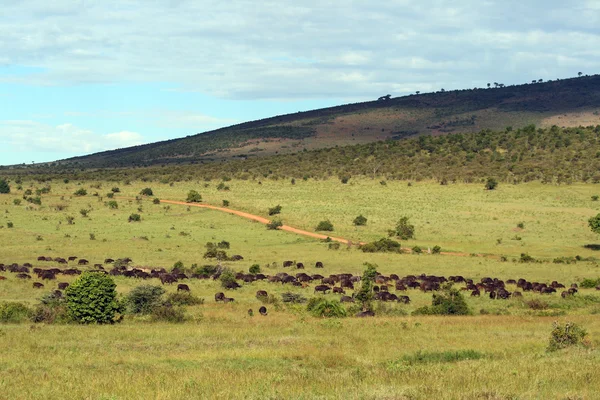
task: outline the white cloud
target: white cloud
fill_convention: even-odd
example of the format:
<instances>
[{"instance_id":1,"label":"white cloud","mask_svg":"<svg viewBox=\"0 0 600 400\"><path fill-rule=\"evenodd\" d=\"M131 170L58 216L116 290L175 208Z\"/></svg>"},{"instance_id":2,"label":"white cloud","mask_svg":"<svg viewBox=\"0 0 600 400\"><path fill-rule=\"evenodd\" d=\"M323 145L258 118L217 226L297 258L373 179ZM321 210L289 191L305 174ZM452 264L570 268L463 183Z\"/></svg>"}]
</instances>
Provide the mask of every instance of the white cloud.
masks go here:
<instances>
[{"instance_id":1,"label":"white cloud","mask_svg":"<svg viewBox=\"0 0 600 400\"><path fill-rule=\"evenodd\" d=\"M508 83L527 81L529 77L549 79L575 75L579 68L591 73L600 71L600 17L597 0L507 0L503 1L461 0L390 0L386 2L329 0L271 1L232 0L228 1L121 1L23 0L3 2L3 13L11 18L0 18L0 53L4 64L37 66L46 70L32 76L0 76L0 81L14 81L42 85L58 85L91 82L172 82L183 90L196 91L229 98L244 99L272 98L365 97L375 96L394 88L472 87L474 82L498 80ZM523 54L536 54L523 64Z\"/></svg>"},{"instance_id":2,"label":"white cloud","mask_svg":"<svg viewBox=\"0 0 600 400\"><path fill-rule=\"evenodd\" d=\"M143 138L139 133L126 131L104 134L98 134L86 129L81 128L68 123L53 126L32 121L14 120L16 121L0 121L0 144L5 148L13 149L18 152L25 151L77 155L143 144Z\"/></svg>"}]
</instances>

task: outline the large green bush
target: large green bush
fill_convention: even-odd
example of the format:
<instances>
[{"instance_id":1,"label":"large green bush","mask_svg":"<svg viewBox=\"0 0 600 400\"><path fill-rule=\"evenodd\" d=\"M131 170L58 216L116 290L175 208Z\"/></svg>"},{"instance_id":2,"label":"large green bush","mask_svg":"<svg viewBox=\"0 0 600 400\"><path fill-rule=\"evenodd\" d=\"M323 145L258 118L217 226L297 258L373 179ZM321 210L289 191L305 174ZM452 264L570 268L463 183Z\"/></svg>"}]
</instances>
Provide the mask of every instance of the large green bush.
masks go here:
<instances>
[{"instance_id":1,"label":"large green bush","mask_svg":"<svg viewBox=\"0 0 600 400\"><path fill-rule=\"evenodd\" d=\"M394 252L398 253L401 252L401 244L398 242L391 239L383 238L379 240L359 246L363 252L369 253L382 252Z\"/></svg>"},{"instance_id":2,"label":"large green bush","mask_svg":"<svg viewBox=\"0 0 600 400\"><path fill-rule=\"evenodd\" d=\"M443 289L442 293L434 293L431 306L422 307L414 311L413 314L418 315L469 315L471 312L463 296L460 291L450 286Z\"/></svg>"},{"instance_id":3,"label":"large green bush","mask_svg":"<svg viewBox=\"0 0 600 400\"><path fill-rule=\"evenodd\" d=\"M195 203L202 202L202 197L200 193L195 190L190 190L188 193L186 200L186 202L191 203Z\"/></svg>"},{"instance_id":4,"label":"large green bush","mask_svg":"<svg viewBox=\"0 0 600 400\"><path fill-rule=\"evenodd\" d=\"M68 312L70 317L75 321L82 324L95 323L102 324L115 322L115 318L121 308L117 300L116 285L111 277L105 274L97 272L84 272L80 277L67 288L65 292Z\"/></svg>"},{"instance_id":5,"label":"large green bush","mask_svg":"<svg viewBox=\"0 0 600 400\"><path fill-rule=\"evenodd\" d=\"M363 226L367 224L367 218L365 217L362 214L358 216L353 220L353 224L356 226Z\"/></svg>"},{"instance_id":6,"label":"large green bush","mask_svg":"<svg viewBox=\"0 0 600 400\"><path fill-rule=\"evenodd\" d=\"M585 345L585 338L587 334L586 330L571 322L567 322L564 326L555 321L547 349L548 352L556 351L562 349L573 346L581 345Z\"/></svg>"},{"instance_id":7,"label":"large green bush","mask_svg":"<svg viewBox=\"0 0 600 400\"><path fill-rule=\"evenodd\" d=\"M151 188L145 188L141 190L140 195L147 196L153 196L153 192Z\"/></svg>"},{"instance_id":8,"label":"large green bush","mask_svg":"<svg viewBox=\"0 0 600 400\"><path fill-rule=\"evenodd\" d=\"M403 216L398 222L394 230L389 231L390 236L398 236L401 240L405 240L414 239L415 229L414 225L409 223L409 217Z\"/></svg>"},{"instance_id":9,"label":"large green bush","mask_svg":"<svg viewBox=\"0 0 600 400\"><path fill-rule=\"evenodd\" d=\"M0 194L6 194L10 193L10 187L8 183L5 179L0 179Z\"/></svg>"},{"instance_id":10,"label":"large green bush","mask_svg":"<svg viewBox=\"0 0 600 400\"><path fill-rule=\"evenodd\" d=\"M320 221L318 225L316 226L315 230L318 231L333 231L334 229L334 227L332 223L328 220L323 220L325 221Z\"/></svg>"},{"instance_id":11,"label":"large green bush","mask_svg":"<svg viewBox=\"0 0 600 400\"><path fill-rule=\"evenodd\" d=\"M161 305L162 295L166 292L161 286L143 285L134 288L125 298L125 305L128 312L134 314L151 314L155 308Z\"/></svg>"}]
</instances>

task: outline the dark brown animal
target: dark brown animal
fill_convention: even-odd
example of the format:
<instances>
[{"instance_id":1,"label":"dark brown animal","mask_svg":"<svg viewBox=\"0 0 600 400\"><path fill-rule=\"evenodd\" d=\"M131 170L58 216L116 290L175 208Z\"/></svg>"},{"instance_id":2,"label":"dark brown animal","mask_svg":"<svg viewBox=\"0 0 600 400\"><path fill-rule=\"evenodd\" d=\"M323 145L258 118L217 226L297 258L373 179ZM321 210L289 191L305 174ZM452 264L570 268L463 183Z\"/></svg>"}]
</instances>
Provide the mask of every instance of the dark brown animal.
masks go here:
<instances>
[{"instance_id":1,"label":"dark brown animal","mask_svg":"<svg viewBox=\"0 0 600 400\"><path fill-rule=\"evenodd\" d=\"M260 299L261 298L267 298L268 296L268 295L267 291L263 290L260 290L256 292L256 298Z\"/></svg>"},{"instance_id":2,"label":"dark brown animal","mask_svg":"<svg viewBox=\"0 0 600 400\"><path fill-rule=\"evenodd\" d=\"M69 283L65 282L62 282L58 283L58 289L61 290L65 290L69 285Z\"/></svg>"},{"instance_id":3,"label":"dark brown animal","mask_svg":"<svg viewBox=\"0 0 600 400\"><path fill-rule=\"evenodd\" d=\"M326 285L318 285L314 288L314 292L321 292L325 294L328 291L332 288Z\"/></svg>"},{"instance_id":4,"label":"dark brown animal","mask_svg":"<svg viewBox=\"0 0 600 400\"><path fill-rule=\"evenodd\" d=\"M345 290L344 292L343 288L339 287L334 287L333 289L333 293L341 294L345 294Z\"/></svg>"},{"instance_id":5,"label":"dark brown animal","mask_svg":"<svg viewBox=\"0 0 600 400\"><path fill-rule=\"evenodd\" d=\"M300 262L296 264L297 269L304 269L304 264Z\"/></svg>"},{"instance_id":6,"label":"dark brown animal","mask_svg":"<svg viewBox=\"0 0 600 400\"><path fill-rule=\"evenodd\" d=\"M233 298L224 298L223 301L224 303L228 303L233 302L236 300Z\"/></svg>"},{"instance_id":7,"label":"dark brown animal","mask_svg":"<svg viewBox=\"0 0 600 400\"><path fill-rule=\"evenodd\" d=\"M33 286L34 289L39 289L44 288L44 285L43 284L38 282L34 282L32 286Z\"/></svg>"},{"instance_id":8,"label":"dark brown animal","mask_svg":"<svg viewBox=\"0 0 600 400\"><path fill-rule=\"evenodd\" d=\"M177 289L177 291L184 291L189 292L190 290L189 286L185 284L178 284Z\"/></svg>"},{"instance_id":9,"label":"dark brown animal","mask_svg":"<svg viewBox=\"0 0 600 400\"><path fill-rule=\"evenodd\" d=\"M259 313L263 316L266 316L267 314L267 308L265 306L261 306L259 309Z\"/></svg>"},{"instance_id":10,"label":"dark brown animal","mask_svg":"<svg viewBox=\"0 0 600 400\"><path fill-rule=\"evenodd\" d=\"M375 315L376 314L372 311L368 310L367 311L363 311L356 314L356 317L374 317Z\"/></svg>"},{"instance_id":11,"label":"dark brown animal","mask_svg":"<svg viewBox=\"0 0 600 400\"><path fill-rule=\"evenodd\" d=\"M295 264L294 263L293 261L292 261L284 261L283 264L284 269L286 267L290 267Z\"/></svg>"},{"instance_id":12,"label":"dark brown animal","mask_svg":"<svg viewBox=\"0 0 600 400\"><path fill-rule=\"evenodd\" d=\"M220 293L216 293L214 297L216 302L220 301L224 301L225 297L225 294L222 292L218 292Z\"/></svg>"},{"instance_id":13,"label":"dark brown animal","mask_svg":"<svg viewBox=\"0 0 600 400\"><path fill-rule=\"evenodd\" d=\"M85 259L81 259L78 261L78 265L88 265L89 263L89 261Z\"/></svg>"},{"instance_id":14,"label":"dark brown animal","mask_svg":"<svg viewBox=\"0 0 600 400\"><path fill-rule=\"evenodd\" d=\"M317 263L316 261L315 268L324 268L324 266L322 262L318 261Z\"/></svg>"}]
</instances>

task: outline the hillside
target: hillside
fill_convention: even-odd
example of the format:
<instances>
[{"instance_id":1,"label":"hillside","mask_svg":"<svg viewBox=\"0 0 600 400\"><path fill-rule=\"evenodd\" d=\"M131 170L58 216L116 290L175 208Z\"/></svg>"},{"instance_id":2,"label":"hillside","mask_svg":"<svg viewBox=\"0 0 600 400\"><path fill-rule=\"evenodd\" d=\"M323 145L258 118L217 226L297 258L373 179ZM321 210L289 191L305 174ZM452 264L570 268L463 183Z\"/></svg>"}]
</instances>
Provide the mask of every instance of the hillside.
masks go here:
<instances>
[{"instance_id":1,"label":"hillside","mask_svg":"<svg viewBox=\"0 0 600 400\"><path fill-rule=\"evenodd\" d=\"M240 124L184 138L110 151L64 160L59 164L81 167L126 167L255 157L276 154L292 153L305 149L309 150L353 144L361 144L390 139L394 140L424 134L436 136L459 132L463 133L476 132L486 129L498 131L510 126L517 128L532 124L541 127L557 126L562 127L584 126L600 124L600 75L595 75L549 82L483 89L470 89L422 94L346 105L274 117Z\"/></svg>"}]
</instances>

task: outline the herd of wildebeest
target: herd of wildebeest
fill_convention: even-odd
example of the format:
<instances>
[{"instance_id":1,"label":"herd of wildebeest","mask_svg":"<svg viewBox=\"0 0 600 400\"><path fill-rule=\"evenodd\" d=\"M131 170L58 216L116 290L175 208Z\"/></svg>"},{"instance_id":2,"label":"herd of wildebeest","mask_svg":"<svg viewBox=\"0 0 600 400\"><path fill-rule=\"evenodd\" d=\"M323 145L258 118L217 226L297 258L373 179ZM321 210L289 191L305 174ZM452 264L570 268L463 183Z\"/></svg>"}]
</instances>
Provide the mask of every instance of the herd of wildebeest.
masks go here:
<instances>
[{"instance_id":1,"label":"herd of wildebeest","mask_svg":"<svg viewBox=\"0 0 600 400\"><path fill-rule=\"evenodd\" d=\"M405 294L411 290L419 290L423 292L433 292L441 289L442 284L449 281L462 286L461 290L470 292L470 296L479 297L483 293L488 295L490 299L508 299L512 297L522 297L522 292L534 292L543 295L551 295L560 291L563 298L575 295L578 291L578 285L574 282L567 287L556 281L550 283L532 282L522 278L504 280L488 277L481 278L479 282L461 276L457 276L411 275L401 277L396 274L385 275L377 273L373 290L375 300L386 302L410 303L410 297ZM93 264L93 268L88 267L91 263L85 259L73 256L67 258L38 256L38 263L56 263L67 267L62 268L33 268L32 263L16 264L0 264L0 271L15 273L18 279L32 279L32 272L41 281L55 281L57 277L79 275L82 271L78 267L85 266L88 270L116 276L122 276L140 280L159 279L163 285L178 283L177 291L190 291L189 285L180 282L191 279L216 280L220 278L222 268L218 267L213 274L188 274L176 268L170 271L163 268L152 268L132 267L130 258L116 259L106 258L103 263ZM361 276L348 273L331 274L327 276L302 272L292 274L281 272L271 275L237 272L235 279L225 284L226 289L233 290L242 287L239 282L250 283L258 281L306 288L314 284L314 293L334 293L340 295L340 302L354 303L354 287L361 281ZM222 291L214 295L215 302L232 303L235 299L227 296ZM284 261L282 265L286 268L304 270L305 266L302 262ZM65 282L59 282L54 294L60 297L69 284ZM267 290L257 290L256 298L268 297ZM45 288L42 282L33 282L33 288ZM315 262L315 268L324 269L323 262ZM266 316L266 308L262 307L260 313ZM114 265L109 270L103 266L110 264ZM0 280L6 280L5 276L0 275ZM600 285L595 289L600 290Z\"/></svg>"}]
</instances>

